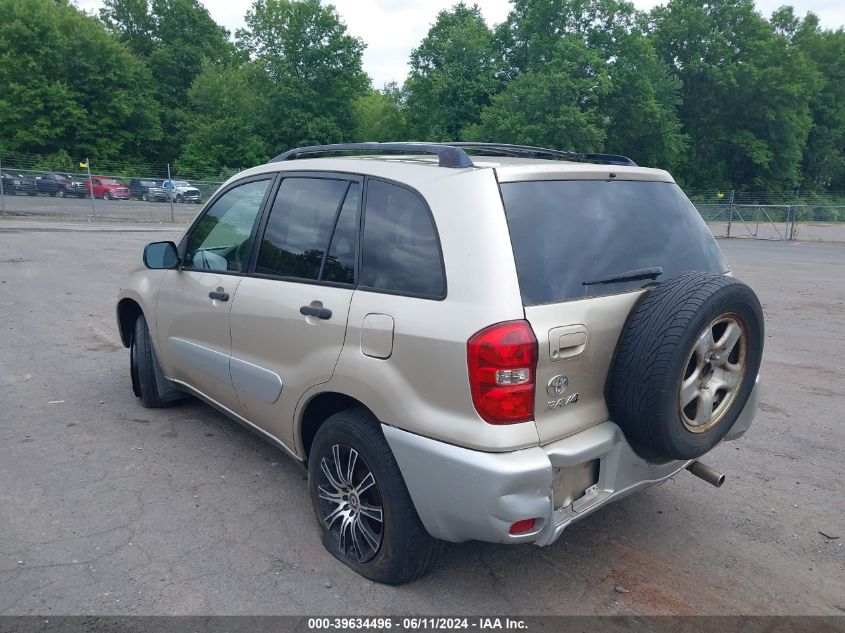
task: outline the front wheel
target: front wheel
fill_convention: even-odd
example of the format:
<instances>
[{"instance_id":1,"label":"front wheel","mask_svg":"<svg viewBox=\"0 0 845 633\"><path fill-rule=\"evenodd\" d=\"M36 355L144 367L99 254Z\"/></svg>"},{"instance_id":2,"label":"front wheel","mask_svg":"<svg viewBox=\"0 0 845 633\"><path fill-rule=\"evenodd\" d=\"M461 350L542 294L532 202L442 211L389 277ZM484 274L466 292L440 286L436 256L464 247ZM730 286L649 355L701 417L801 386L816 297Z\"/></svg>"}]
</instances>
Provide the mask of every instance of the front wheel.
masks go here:
<instances>
[{"instance_id":1,"label":"front wheel","mask_svg":"<svg viewBox=\"0 0 845 633\"><path fill-rule=\"evenodd\" d=\"M182 195L181 194L177 194L175 201L178 203L183 203L184 199Z\"/></svg>"},{"instance_id":2,"label":"front wheel","mask_svg":"<svg viewBox=\"0 0 845 633\"><path fill-rule=\"evenodd\" d=\"M136 320L130 343L130 369L133 391L145 408L161 408L169 406L184 398L185 394L175 389L169 381L165 378L157 359L145 317L141 314Z\"/></svg>"},{"instance_id":3,"label":"front wheel","mask_svg":"<svg viewBox=\"0 0 845 633\"><path fill-rule=\"evenodd\" d=\"M365 409L353 408L332 415L317 431L309 457L309 488L312 504L321 530L323 544L332 555L361 575L376 582L393 585L399 585L421 578L434 567L442 544L428 534L415 509L395 459L377 421Z\"/></svg>"},{"instance_id":4,"label":"front wheel","mask_svg":"<svg viewBox=\"0 0 845 633\"><path fill-rule=\"evenodd\" d=\"M102 196L103 200L107 200L105 201L111 200L111 196L109 192L107 191L105 191Z\"/></svg>"},{"instance_id":5,"label":"front wheel","mask_svg":"<svg viewBox=\"0 0 845 633\"><path fill-rule=\"evenodd\" d=\"M57 193L58 197L60 198L64 198L65 196L65 191L63 190L59 190Z\"/></svg>"}]
</instances>

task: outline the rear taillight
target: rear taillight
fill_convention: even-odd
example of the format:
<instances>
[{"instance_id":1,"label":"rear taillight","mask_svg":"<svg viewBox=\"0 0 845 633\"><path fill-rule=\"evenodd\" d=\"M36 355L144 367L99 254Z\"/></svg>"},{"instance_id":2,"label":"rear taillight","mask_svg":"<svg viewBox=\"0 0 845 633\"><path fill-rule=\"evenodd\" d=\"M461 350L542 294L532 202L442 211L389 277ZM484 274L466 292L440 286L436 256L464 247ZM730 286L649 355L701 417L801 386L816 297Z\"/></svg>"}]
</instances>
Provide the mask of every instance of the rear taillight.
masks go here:
<instances>
[{"instance_id":1,"label":"rear taillight","mask_svg":"<svg viewBox=\"0 0 845 633\"><path fill-rule=\"evenodd\" d=\"M467 346L469 377L473 403L480 416L489 424L510 424L529 421L534 417L535 378L538 353L537 339L527 321L517 320L497 324L479 331L469 339Z\"/></svg>"}]
</instances>

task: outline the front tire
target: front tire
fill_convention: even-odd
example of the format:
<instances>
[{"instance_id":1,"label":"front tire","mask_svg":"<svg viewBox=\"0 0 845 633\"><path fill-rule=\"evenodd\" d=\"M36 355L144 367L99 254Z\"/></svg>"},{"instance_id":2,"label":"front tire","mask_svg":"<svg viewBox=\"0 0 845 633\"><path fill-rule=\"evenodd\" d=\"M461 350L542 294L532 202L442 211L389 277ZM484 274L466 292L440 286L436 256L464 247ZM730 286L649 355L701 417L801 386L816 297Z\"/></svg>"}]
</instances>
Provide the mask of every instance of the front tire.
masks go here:
<instances>
[{"instance_id":1,"label":"front tire","mask_svg":"<svg viewBox=\"0 0 845 633\"><path fill-rule=\"evenodd\" d=\"M184 201L184 199L182 195L181 194L177 194L175 201L178 203L183 203Z\"/></svg>"},{"instance_id":2,"label":"front tire","mask_svg":"<svg viewBox=\"0 0 845 633\"><path fill-rule=\"evenodd\" d=\"M332 555L362 576L379 583L399 585L421 578L435 566L442 544L428 534L415 509L395 459L377 421L364 408L353 408L331 415L318 430L309 455L309 490L313 507L321 530L323 544Z\"/></svg>"},{"instance_id":3,"label":"front tire","mask_svg":"<svg viewBox=\"0 0 845 633\"><path fill-rule=\"evenodd\" d=\"M107 200L105 201L111 200L111 196L109 192L107 191L105 191L102 196L103 200Z\"/></svg>"},{"instance_id":4,"label":"front tire","mask_svg":"<svg viewBox=\"0 0 845 633\"><path fill-rule=\"evenodd\" d=\"M159 365L151 340L145 316L141 315L136 320L132 338L130 342L130 369L133 391L136 396L140 398L142 406L146 408L162 408L170 406L185 397L183 393L172 386L164 376Z\"/></svg>"}]
</instances>

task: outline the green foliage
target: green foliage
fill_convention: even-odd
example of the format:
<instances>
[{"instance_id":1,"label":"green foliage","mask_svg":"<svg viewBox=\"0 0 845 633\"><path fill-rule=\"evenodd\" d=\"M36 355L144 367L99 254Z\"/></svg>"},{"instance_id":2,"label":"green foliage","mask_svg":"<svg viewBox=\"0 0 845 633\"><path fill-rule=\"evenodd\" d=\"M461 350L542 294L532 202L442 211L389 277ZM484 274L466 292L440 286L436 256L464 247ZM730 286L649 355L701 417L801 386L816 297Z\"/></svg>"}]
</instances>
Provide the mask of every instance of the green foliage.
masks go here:
<instances>
[{"instance_id":1,"label":"green foliage","mask_svg":"<svg viewBox=\"0 0 845 633\"><path fill-rule=\"evenodd\" d=\"M755 10L753 0L671 0L645 14L625 0L514 0L506 22L490 29L477 6L461 2L439 14L425 37L411 53L407 81L374 90L362 68L363 41L349 35L335 8L318 0L254 0L233 43L199 0L105 0L98 20L81 12L67 0L0 0L0 152L42 155L28 166L72 170L85 155L123 175L142 173L141 162L174 162L178 170L215 178L266 160L292 146L349 141L422 140L484 140L626 154L642 165L669 168L682 183L692 188L784 191L800 188L802 196L845 189L845 31L822 29L815 14L797 17L791 7L781 7L767 20Z\"/></svg>"},{"instance_id":2,"label":"green foliage","mask_svg":"<svg viewBox=\"0 0 845 633\"><path fill-rule=\"evenodd\" d=\"M845 191L845 31L841 28L835 31L824 31L819 28L818 18L810 12L803 20L792 19L794 31L787 34L795 45L811 60L821 76L821 85L818 96L810 104L812 122L804 155L802 168L803 174L802 189L814 190ZM792 18L790 8L781 9Z\"/></svg>"},{"instance_id":3,"label":"green foliage","mask_svg":"<svg viewBox=\"0 0 845 633\"><path fill-rule=\"evenodd\" d=\"M254 62L241 65L220 66L207 62L188 92L186 109L183 114L180 136L185 139L185 145L176 164L177 169L193 173L218 174L223 166L246 167L265 162L270 152L263 134L263 123L267 107L267 100L262 89L264 80L261 70Z\"/></svg>"},{"instance_id":4,"label":"green foliage","mask_svg":"<svg viewBox=\"0 0 845 633\"><path fill-rule=\"evenodd\" d=\"M263 122L265 138L274 152L294 146L345 141L352 138L354 123L352 102L369 87L369 79L362 69L360 61L365 44L349 34L333 6L322 6L318 0L256 0L244 18L248 27L237 31L237 45L242 54L255 62L262 70L264 79L260 87L268 101Z\"/></svg>"},{"instance_id":5,"label":"green foliage","mask_svg":"<svg viewBox=\"0 0 845 633\"><path fill-rule=\"evenodd\" d=\"M355 99L352 105L353 109L353 138L358 141L372 141L379 142L405 139L410 137L404 113L401 92L396 83L391 82L382 90L370 90Z\"/></svg>"},{"instance_id":6,"label":"green foliage","mask_svg":"<svg viewBox=\"0 0 845 633\"><path fill-rule=\"evenodd\" d=\"M486 24L477 5L469 7L462 2L455 5L452 10L439 12L436 21L418 48L412 51L410 59L410 72L404 87L406 95L405 111L412 135L420 139L444 141L461 139L465 128L479 122L482 109L489 104L491 99L501 88L500 76L502 68L493 34Z\"/></svg>"},{"instance_id":7,"label":"green foliage","mask_svg":"<svg viewBox=\"0 0 845 633\"><path fill-rule=\"evenodd\" d=\"M163 141L155 150L157 160L170 160L178 154L181 145L172 138L180 126L179 111L184 105L191 85L202 69L204 62L226 64L234 54L234 47L228 40L228 31L216 24L199 0L105 0L100 16L103 23L141 59L146 63L151 72L156 98L161 105L161 123L165 133Z\"/></svg>"},{"instance_id":8,"label":"green foliage","mask_svg":"<svg viewBox=\"0 0 845 633\"><path fill-rule=\"evenodd\" d=\"M799 185L802 156L812 121L809 105L819 91L820 75L803 53L755 11L751 0L671 0L666 6L656 8L652 15L655 24L654 39L657 48L682 84L681 120L691 141L686 174L689 183L700 188L732 187L779 191Z\"/></svg>"},{"instance_id":9,"label":"green foliage","mask_svg":"<svg viewBox=\"0 0 845 633\"><path fill-rule=\"evenodd\" d=\"M596 151L602 149L605 138L602 113L598 109L598 101L608 92L609 84L600 56L586 47L579 37L563 37L555 43L556 54L542 70L521 72L508 85L505 91L493 98L493 104L482 111L480 123L467 129L467 138L472 140L504 142L558 148L577 148L583 151Z\"/></svg>"},{"instance_id":10,"label":"green foliage","mask_svg":"<svg viewBox=\"0 0 845 633\"><path fill-rule=\"evenodd\" d=\"M557 146L564 149L608 151L629 156L641 164L673 169L680 165L688 142L677 117L680 83L672 77L668 65L660 60L633 5L620 0L514 0L513 9L506 22L499 26L496 35L506 62L507 74L511 79L527 72L545 75L554 64L581 63L578 58L583 54L576 46L560 46L561 39L580 40L592 56L592 74L601 80L602 89L598 91L588 83L582 85L583 91L564 93L570 102L566 109L573 117L560 119L560 124L571 127L580 125L583 115L596 122L599 135L590 135L594 140L589 148L579 145Z\"/></svg>"},{"instance_id":11,"label":"green foliage","mask_svg":"<svg viewBox=\"0 0 845 633\"><path fill-rule=\"evenodd\" d=\"M92 155L109 158L124 154L143 156L147 148L162 136L158 121L158 107L152 97L149 71L130 52L127 47L110 36L99 22L63 1L41 0L0 0L0 116L0 135L7 150L13 151L54 154L62 150L81 156Z\"/></svg>"}]
</instances>

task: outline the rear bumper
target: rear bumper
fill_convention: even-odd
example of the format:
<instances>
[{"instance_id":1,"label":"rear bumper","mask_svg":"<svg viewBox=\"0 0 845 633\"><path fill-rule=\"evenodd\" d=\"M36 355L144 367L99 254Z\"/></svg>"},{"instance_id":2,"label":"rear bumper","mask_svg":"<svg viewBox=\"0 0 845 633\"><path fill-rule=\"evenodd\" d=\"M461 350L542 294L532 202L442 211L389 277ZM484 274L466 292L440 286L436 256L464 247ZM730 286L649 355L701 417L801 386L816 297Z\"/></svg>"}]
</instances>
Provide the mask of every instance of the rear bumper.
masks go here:
<instances>
[{"instance_id":1,"label":"rear bumper","mask_svg":"<svg viewBox=\"0 0 845 633\"><path fill-rule=\"evenodd\" d=\"M548 545L555 541L569 524L588 515L604 505L633 492L664 481L684 468L690 462L673 460L659 463L644 460L633 450L619 427L610 420L548 445L504 453L487 453L458 447L383 425L384 433L395 456L419 515L428 532L437 538L454 542L473 540L506 543L532 542L538 545ZM594 486L572 502L555 504L553 487L564 473L584 472L581 466L598 460L598 476ZM726 439L736 439L745 433L753 420L759 400L759 379L743 412ZM515 521L536 518L535 529L527 534L511 535L508 530Z\"/></svg>"}]
</instances>

